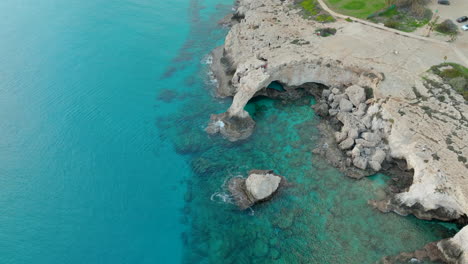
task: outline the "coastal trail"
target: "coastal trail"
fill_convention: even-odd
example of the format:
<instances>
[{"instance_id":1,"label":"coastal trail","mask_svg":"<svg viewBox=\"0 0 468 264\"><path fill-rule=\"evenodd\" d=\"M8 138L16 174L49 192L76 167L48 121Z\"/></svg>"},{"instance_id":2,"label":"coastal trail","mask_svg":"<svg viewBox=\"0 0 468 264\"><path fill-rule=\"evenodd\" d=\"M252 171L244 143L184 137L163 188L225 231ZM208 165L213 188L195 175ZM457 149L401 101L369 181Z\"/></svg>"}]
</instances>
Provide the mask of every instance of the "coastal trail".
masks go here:
<instances>
[{"instance_id":1,"label":"coastal trail","mask_svg":"<svg viewBox=\"0 0 468 264\"><path fill-rule=\"evenodd\" d=\"M352 17L353 21L369 26L396 34L404 36L411 38L420 40L433 43L439 45L444 45L450 47L457 55L460 60L468 67L468 59L463 52L449 42L439 40L421 36L415 34L409 33L386 27L383 25L377 24L358 18ZM323 0L317 0L323 9L332 15L332 17L345 19L350 18L350 16L344 15L336 12L330 9Z\"/></svg>"}]
</instances>

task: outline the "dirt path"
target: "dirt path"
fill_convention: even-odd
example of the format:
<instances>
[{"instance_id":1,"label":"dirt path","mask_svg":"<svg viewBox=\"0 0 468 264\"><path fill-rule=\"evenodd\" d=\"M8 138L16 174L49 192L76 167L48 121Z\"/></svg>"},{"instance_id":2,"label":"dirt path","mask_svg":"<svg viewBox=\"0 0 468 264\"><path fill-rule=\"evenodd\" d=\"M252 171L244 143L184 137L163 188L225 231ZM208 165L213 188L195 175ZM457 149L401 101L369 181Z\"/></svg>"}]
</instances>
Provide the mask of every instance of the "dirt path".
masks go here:
<instances>
[{"instance_id":1,"label":"dirt path","mask_svg":"<svg viewBox=\"0 0 468 264\"><path fill-rule=\"evenodd\" d=\"M433 43L439 45L444 45L450 47L457 55L462 62L468 67L468 59L463 52L459 50L456 46L448 42L430 38L425 37L413 34L386 27L382 25L376 24L372 22L357 18L352 17L353 21L369 26L404 36L411 38ZM324 2L323 0L317 0L323 9L329 13L336 18L340 18L345 19L351 17L341 14L337 13L329 8Z\"/></svg>"}]
</instances>

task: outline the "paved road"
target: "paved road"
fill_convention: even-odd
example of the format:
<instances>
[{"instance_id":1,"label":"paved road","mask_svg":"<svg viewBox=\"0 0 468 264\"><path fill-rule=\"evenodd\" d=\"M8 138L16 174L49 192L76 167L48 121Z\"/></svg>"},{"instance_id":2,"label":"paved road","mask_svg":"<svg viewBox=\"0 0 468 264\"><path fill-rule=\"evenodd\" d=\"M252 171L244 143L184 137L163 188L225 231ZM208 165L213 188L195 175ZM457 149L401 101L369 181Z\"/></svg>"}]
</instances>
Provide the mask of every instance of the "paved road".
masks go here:
<instances>
[{"instance_id":1,"label":"paved road","mask_svg":"<svg viewBox=\"0 0 468 264\"><path fill-rule=\"evenodd\" d=\"M382 25L378 24L365 20L353 17L352 16L353 21L366 25L384 30L390 32L412 38L434 43L438 45L445 45L450 47L457 55L462 62L468 67L468 59L463 52L449 42L439 40L421 36L413 34L386 27ZM324 2L323 0L317 0L324 10L326 11L336 18L340 18L345 19L351 17L341 14L337 13L329 8Z\"/></svg>"}]
</instances>

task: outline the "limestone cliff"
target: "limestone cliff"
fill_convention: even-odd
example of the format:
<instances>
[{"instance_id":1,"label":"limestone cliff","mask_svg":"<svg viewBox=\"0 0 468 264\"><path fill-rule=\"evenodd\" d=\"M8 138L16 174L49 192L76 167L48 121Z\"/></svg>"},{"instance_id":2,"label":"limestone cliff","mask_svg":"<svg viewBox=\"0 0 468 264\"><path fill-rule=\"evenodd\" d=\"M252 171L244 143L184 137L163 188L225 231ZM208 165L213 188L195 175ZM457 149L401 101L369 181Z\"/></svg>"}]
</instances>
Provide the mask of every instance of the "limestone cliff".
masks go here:
<instances>
[{"instance_id":1,"label":"limestone cliff","mask_svg":"<svg viewBox=\"0 0 468 264\"><path fill-rule=\"evenodd\" d=\"M348 149L352 149L365 140L364 134L377 131L385 144L384 153L379 155L388 159L405 159L408 167L414 169L413 183L408 190L398 194L380 205L381 209L394 211L401 214L414 214L422 219L465 220L468 213L468 164L466 160L468 153L468 106L462 97L449 87L444 85L438 77L425 72L433 65L439 64L446 55L453 62L461 62L449 46L403 36L367 25L341 20L325 25L337 29L336 35L322 38L316 31L326 26L317 22L303 18L302 11L294 6L294 2L289 0L241 0L237 4L232 27L226 39L224 47L217 50L214 57L215 73L219 81L218 96L233 96L233 102L227 112L213 117L209 128L210 132L220 132L231 140L248 137L254 128L254 122L243 108L252 97L264 93L271 82L276 81L293 88L308 83L319 83L342 92L354 85L373 90L374 99L366 102L364 115L369 117L370 125L346 142ZM354 115L360 111L359 106L347 103L333 105L338 112L345 109ZM466 238L466 231L460 235L459 242ZM373 149L368 155L374 155L377 151ZM329 104L324 110L334 109ZM355 164L364 164L359 159Z\"/></svg>"}]
</instances>

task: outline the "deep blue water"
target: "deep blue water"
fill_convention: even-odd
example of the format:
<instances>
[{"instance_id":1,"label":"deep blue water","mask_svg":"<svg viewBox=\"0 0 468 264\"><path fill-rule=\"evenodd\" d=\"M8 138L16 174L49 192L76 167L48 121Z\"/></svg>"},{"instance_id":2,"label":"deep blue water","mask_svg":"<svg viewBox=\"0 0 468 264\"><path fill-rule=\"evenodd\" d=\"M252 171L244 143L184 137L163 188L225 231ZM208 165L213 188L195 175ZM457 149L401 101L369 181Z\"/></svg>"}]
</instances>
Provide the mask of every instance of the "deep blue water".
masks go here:
<instances>
[{"instance_id":1,"label":"deep blue water","mask_svg":"<svg viewBox=\"0 0 468 264\"><path fill-rule=\"evenodd\" d=\"M1 0L0 5L0 263L218 263L231 263L248 259L255 263L289 263L318 260L322 263L346 260L371 260L409 248L415 249L431 241L452 234L437 224L394 215L384 216L369 209L365 201L380 193L384 180L354 182L317 160L313 165L310 149L314 143L316 118L307 101L297 105L262 100L250 103L249 108L259 124L259 129L251 140L241 145L230 144L221 139L208 137L203 131L210 114L225 110L230 102L212 99L207 66L202 63L210 50L221 43L227 31L215 23L231 10L232 0L187 0L165 1L148 0L92 1L66 0ZM274 203L257 208L254 215L238 212L232 205L210 200L213 194L223 193L222 184L226 178L254 168L274 168L300 185ZM278 223L270 219L280 211L294 220ZM327 250L338 247L343 251L330 254ZM399 229L401 236L385 239ZM281 247L274 236L280 237L284 243ZM352 244L352 250L344 250Z\"/></svg>"},{"instance_id":2,"label":"deep blue water","mask_svg":"<svg viewBox=\"0 0 468 264\"><path fill-rule=\"evenodd\" d=\"M92 1L68 0L1 0L0 8L0 263L176 263L180 261L182 249L181 234L184 228L180 221L185 187L183 180L192 175L185 158L176 154L168 140L160 137L156 124L158 117L168 115L178 109L178 102L166 103L157 99L158 92L164 88L182 92L204 84L188 87L183 80L194 67L200 67L198 53L207 53L222 37L210 39L200 47L193 47L196 54L190 54L186 61L171 62L185 50L184 46L202 21L195 20L208 20L209 14L218 14L219 18L229 10L229 6L216 6L230 1L205 1L187 0L165 1L150 0ZM173 65L186 67L185 72L178 68L170 78L163 78L164 73ZM200 38L206 39L213 29L208 28ZM188 61L197 61L196 66L191 66Z\"/></svg>"}]
</instances>

